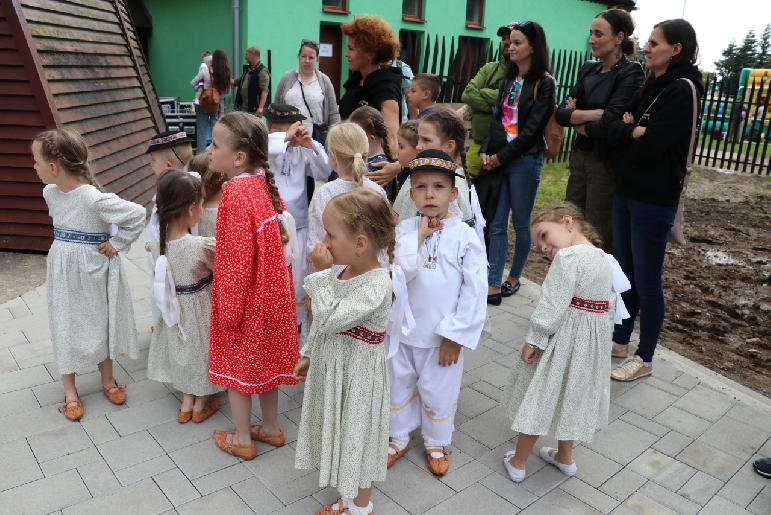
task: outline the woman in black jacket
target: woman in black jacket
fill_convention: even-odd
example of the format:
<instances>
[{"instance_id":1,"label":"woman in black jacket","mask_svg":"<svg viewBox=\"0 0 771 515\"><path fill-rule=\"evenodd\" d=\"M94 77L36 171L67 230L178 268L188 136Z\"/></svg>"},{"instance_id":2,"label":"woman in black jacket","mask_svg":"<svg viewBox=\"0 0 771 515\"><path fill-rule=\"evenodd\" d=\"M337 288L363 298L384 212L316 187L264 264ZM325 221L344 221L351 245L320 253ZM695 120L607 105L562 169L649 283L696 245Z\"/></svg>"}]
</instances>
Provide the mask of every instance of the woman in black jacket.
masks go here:
<instances>
[{"instance_id":1,"label":"woman in black jacket","mask_svg":"<svg viewBox=\"0 0 771 515\"><path fill-rule=\"evenodd\" d=\"M519 278L527 260L531 244L529 225L543 164L543 153L546 148L544 130L555 106L555 81L549 73L549 53L543 28L536 22L529 21L513 25L510 35L509 57L510 62L494 108L488 135L480 147L480 158L486 171L503 175L494 215L488 222L490 240L488 250L489 269L488 274L488 303L499 306L502 296L510 296L520 288ZM514 257L507 282L501 283L508 250L508 226L511 212L516 235Z\"/></svg>"},{"instance_id":2,"label":"woman in black jacket","mask_svg":"<svg viewBox=\"0 0 771 515\"><path fill-rule=\"evenodd\" d=\"M663 323L665 310L662 281L663 263L668 236L674 222L686 172L687 160L691 139L694 135L694 115L704 90L700 72L695 65L698 49L695 31L689 23L681 18L655 24L644 50L650 75L621 121L611 123L608 142L621 148L614 166L616 190L613 202L613 226L614 254L633 287L622 295L631 316L616 327L613 337L613 357L626 357L630 338L638 312L640 316L640 342L636 354L612 370L612 378L623 381L631 381L651 374L653 356Z\"/></svg>"},{"instance_id":3,"label":"woman in black jacket","mask_svg":"<svg viewBox=\"0 0 771 515\"><path fill-rule=\"evenodd\" d=\"M583 211L586 219L598 230L603 242L603 248L608 252L612 252L612 203L614 185L607 142L609 122L621 120L633 96L639 91L644 79L644 74L639 63L627 60L625 55L635 55L634 44L630 37L634 30L634 23L629 13L621 9L610 9L599 13L591 23L589 42L592 54L597 60L588 61L579 69L578 80L557 110L556 119L562 126L573 126L577 135L570 159L570 174L567 185L566 200L573 203Z\"/></svg>"}]
</instances>

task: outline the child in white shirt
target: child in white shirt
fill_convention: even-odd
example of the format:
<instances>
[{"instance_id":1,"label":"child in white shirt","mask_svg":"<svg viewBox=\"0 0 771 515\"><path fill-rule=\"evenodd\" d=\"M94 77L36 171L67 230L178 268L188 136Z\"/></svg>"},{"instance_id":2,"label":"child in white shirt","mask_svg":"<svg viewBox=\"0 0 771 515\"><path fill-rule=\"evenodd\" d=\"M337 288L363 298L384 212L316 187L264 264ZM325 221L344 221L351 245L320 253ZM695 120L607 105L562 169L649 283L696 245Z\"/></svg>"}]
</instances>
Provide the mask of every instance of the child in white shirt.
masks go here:
<instances>
[{"instance_id":1,"label":"child in white shirt","mask_svg":"<svg viewBox=\"0 0 771 515\"><path fill-rule=\"evenodd\" d=\"M422 426L428 468L434 475L443 476L449 467L448 452L444 449L451 444L455 415L463 371L463 347L473 350L477 345L482 332L486 314L486 278L487 262L484 248L474 230L462 221L460 215L449 215L449 204L458 197L458 189L454 185L457 167L450 155L440 150L428 150L419 153L411 164L411 196L420 214L400 222L397 232L396 260L406 275L409 304L416 323L411 329L404 328L399 349L389 361L389 373L391 380L391 415L390 419L389 468L408 451L409 432Z\"/></svg>"}]
</instances>

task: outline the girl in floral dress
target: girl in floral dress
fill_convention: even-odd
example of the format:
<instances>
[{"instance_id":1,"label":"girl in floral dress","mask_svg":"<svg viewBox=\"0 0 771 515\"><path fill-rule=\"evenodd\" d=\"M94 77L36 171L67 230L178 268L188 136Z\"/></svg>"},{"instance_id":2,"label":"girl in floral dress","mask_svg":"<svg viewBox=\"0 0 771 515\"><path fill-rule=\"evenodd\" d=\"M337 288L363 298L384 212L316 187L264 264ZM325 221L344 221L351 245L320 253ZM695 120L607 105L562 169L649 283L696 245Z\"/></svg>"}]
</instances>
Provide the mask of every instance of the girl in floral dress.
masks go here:
<instances>
[{"instance_id":1,"label":"girl in floral dress","mask_svg":"<svg viewBox=\"0 0 771 515\"><path fill-rule=\"evenodd\" d=\"M278 423L278 385L297 384L292 372L298 356L298 340L291 270L285 263L284 244L289 241L288 234L281 222L282 203L268 164L268 139L264 125L253 115L241 112L232 112L220 118L214 128L210 153L210 168L228 176L218 210L216 232L217 238L212 297L209 380L214 384L226 387L236 432L215 431L215 442L223 451L247 460L256 457L255 440L278 446L284 446L285 438ZM251 425L252 394L259 394L262 424Z\"/></svg>"},{"instance_id":2,"label":"girl in floral dress","mask_svg":"<svg viewBox=\"0 0 771 515\"><path fill-rule=\"evenodd\" d=\"M539 302L531 318L531 326L521 350L521 359L516 362L505 398L506 415L513 420L512 429L518 433L516 449L505 453L504 465L512 482L522 482L525 477L525 464L539 436L553 432L558 442L558 449L541 447L540 458L557 467L569 477L578 471L572 455L574 440L591 441L595 432L607 425L610 393L610 350L613 325L628 315L619 294L629 288L629 283L615 259L601 250L599 237L574 205L565 202L535 215L531 228L533 242L552 262L542 286Z\"/></svg>"},{"instance_id":3,"label":"girl in floral dress","mask_svg":"<svg viewBox=\"0 0 771 515\"><path fill-rule=\"evenodd\" d=\"M372 514L372 482L385 480L388 438L389 390L384 343L392 302L392 286L389 271L381 266L377 256L384 250L392 260L395 242L395 227L388 203L381 195L363 187L331 199L323 213L323 222L326 233L324 244L313 251L311 257L318 272L306 277L304 286L311 300L312 323L308 341L295 368L295 377L306 379L296 452L295 466L300 469L320 469L320 487L335 486L343 497L321 509L318 514L347 513L351 515Z\"/></svg>"}]
</instances>

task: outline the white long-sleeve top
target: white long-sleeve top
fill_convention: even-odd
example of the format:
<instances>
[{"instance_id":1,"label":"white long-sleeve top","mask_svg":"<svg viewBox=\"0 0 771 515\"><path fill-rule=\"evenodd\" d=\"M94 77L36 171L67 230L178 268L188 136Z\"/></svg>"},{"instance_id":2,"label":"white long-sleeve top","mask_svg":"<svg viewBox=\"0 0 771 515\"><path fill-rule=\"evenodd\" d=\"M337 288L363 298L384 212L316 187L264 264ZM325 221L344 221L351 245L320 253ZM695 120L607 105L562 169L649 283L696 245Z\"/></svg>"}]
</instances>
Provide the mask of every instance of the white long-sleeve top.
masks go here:
<instances>
[{"instance_id":1,"label":"white long-sleeve top","mask_svg":"<svg viewBox=\"0 0 771 515\"><path fill-rule=\"evenodd\" d=\"M473 229L461 221L458 215L443 220L444 227L419 243L417 235L421 217L414 217L401 222L398 227L395 260L403 269L406 279L410 306L415 320L412 330L403 330L402 343L421 348L432 348L440 345L444 337L473 350L479 342L486 316L487 302L487 260L484 248Z\"/></svg>"},{"instance_id":2,"label":"white long-sleeve top","mask_svg":"<svg viewBox=\"0 0 771 515\"><path fill-rule=\"evenodd\" d=\"M268 141L269 164L281 196L285 202L286 210L290 212L294 218L298 229L306 228L308 224L308 208L306 176L319 180L327 179L331 172L328 157L322 145L313 140L315 151L302 147L289 147L285 141L286 132L274 132L269 134Z\"/></svg>"}]
</instances>

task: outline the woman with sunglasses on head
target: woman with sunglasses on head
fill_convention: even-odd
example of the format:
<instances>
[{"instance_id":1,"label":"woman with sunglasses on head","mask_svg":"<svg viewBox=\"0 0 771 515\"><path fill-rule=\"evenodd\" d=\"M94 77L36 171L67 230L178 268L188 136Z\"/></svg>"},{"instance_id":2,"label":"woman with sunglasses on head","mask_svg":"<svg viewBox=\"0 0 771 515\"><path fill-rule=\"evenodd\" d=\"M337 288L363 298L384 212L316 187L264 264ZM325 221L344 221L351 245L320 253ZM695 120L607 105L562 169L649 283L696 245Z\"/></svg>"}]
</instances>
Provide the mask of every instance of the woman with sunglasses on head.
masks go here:
<instances>
[{"instance_id":1,"label":"woman with sunglasses on head","mask_svg":"<svg viewBox=\"0 0 771 515\"><path fill-rule=\"evenodd\" d=\"M488 277L488 304L499 305L503 296L510 296L520 288L519 279L531 247L530 221L543 163L543 153L546 148L544 129L555 108L555 80L549 73L549 52L543 28L536 22L528 21L512 25L509 50L510 62L495 105L488 135L480 147L480 157L485 173L499 173L504 175L493 219L488 221L490 241L488 251L489 268ZM508 251L508 227L511 212L516 238L513 260L507 281L501 284Z\"/></svg>"},{"instance_id":2,"label":"woman with sunglasses on head","mask_svg":"<svg viewBox=\"0 0 771 515\"><path fill-rule=\"evenodd\" d=\"M282 77L277 88L275 102L291 105L299 109L306 119L302 122L313 138L323 144L326 138L326 128L340 121L340 116L334 88L329 77L317 68L319 53L319 42L303 39L298 54L299 65L297 69L287 71ZM314 135L314 124L318 130Z\"/></svg>"},{"instance_id":3,"label":"woman with sunglasses on head","mask_svg":"<svg viewBox=\"0 0 771 515\"><path fill-rule=\"evenodd\" d=\"M610 9L597 14L590 26L589 43L594 60L588 61L579 69L577 82L570 90L568 95L557 108L556 119L561 126L573 127L577 135L570 157L570 174L567 185L566 200L576 205L583 213L586 219L600 234L603 249L607 252L612 252L612 199L615 187L609 160L608 129L610 122L621 120L624 111L644 80L644 74L638 62L627 60L626 56L635 57L635 44L630 38L634 30L634 23L630 14L623 9Z\"/></svg>"}]
</instances>

